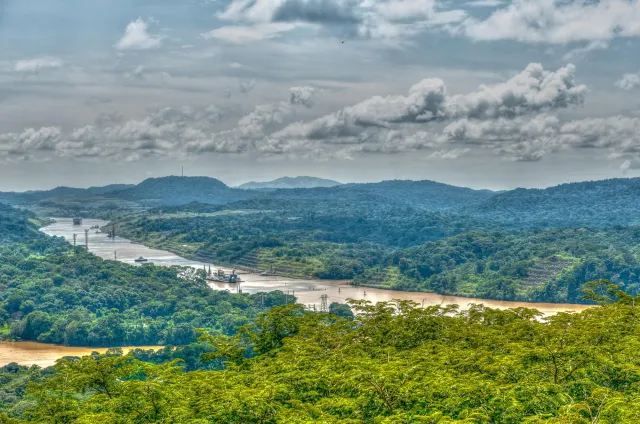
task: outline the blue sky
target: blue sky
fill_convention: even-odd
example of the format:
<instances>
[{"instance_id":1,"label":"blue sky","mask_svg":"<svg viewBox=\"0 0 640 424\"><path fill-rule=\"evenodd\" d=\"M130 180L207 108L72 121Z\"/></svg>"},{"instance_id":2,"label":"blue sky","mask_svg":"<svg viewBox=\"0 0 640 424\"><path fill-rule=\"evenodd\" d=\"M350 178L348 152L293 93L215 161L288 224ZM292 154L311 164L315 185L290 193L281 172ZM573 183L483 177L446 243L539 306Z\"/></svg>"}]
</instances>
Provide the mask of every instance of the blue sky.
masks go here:
<instances>
[{"instance_id":1,"label":"blue sky","mask_svg":"<svg viewBox=\"0 0 640 424\"><path fill-rule=\"evenodd\" d=\"M84 186L116 182L135 182L150 176L175 175L183 164L189 175L211 175L231 184L290 175L313 175L348 181L372 181L394 178L428 179L481 188L541 187L568 181L638 175L640 163L640 59L637 54L640 34L640 1L555 1L317 0L188 0L179 2L166 0L0 0L0 190L45 188L57 185Z\"/></svg>"}]
</instances>

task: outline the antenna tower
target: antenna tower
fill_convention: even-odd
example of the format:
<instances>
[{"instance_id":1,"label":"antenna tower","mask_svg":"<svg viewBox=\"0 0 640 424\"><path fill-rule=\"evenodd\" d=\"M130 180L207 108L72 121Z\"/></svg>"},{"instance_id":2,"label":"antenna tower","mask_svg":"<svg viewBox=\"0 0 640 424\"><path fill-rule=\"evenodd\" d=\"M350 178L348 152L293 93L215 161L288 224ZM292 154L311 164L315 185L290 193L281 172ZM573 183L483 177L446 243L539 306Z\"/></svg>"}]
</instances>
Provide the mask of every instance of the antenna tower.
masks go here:
<instances>
[{"instance_id":1,"label":"antenna tower","mask_svg":"<svg viewBox=\"0 0 640 424\"><path fill-rule=\"evenodd\" d=\"M89 229L86 229L84 230L85 234L85 247L88 252L89 248Z\"/></svg>"},{"instance_id":2,"label":"antenna tower","mask_svg":"<svg viewBox=\"0 0 640 424\"><path fill-rule=\"evenodd\" d=\"M74 233L73 235L73 239L74 253L74 257L76 253L76 244L77 234Z\"/></svg>"},{"instance_id":3,"label":"antenna tower","mask_svg":"<svg viewBox=\"0 0 640 424\"><path fill-rule=\"evenodd\" d=\"M327 294L323 294L321 297L321 301L320 312L328 313L328 296Z\"/></svg>"}]
</instances>

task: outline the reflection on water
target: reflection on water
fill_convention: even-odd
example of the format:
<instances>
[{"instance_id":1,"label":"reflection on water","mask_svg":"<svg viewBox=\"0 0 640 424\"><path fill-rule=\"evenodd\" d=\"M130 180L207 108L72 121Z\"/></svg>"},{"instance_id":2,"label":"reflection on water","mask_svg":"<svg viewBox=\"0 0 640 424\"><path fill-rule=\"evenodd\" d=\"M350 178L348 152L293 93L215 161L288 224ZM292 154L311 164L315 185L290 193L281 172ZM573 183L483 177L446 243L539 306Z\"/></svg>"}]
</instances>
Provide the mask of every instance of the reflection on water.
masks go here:
<instances>
[{"instance_id":1,"label":"reflection on water","mask_svg":"<svg viewBox=\"0 0 640 424\"><path fill-rule=\"evenodd\" d=\"M107 348L68 347L34 342L8 342L4 343L0 343L0 366L6 365L12 362L27 366L36 365L43 367L54 365L56 360L66 356L83 356L91 354L93 352L106 353ZM141 349L157 349L162 348L159 346L142 346ZM124 347L122 352L126 353L139 347Z\"/></svg>"},{"instance_id":2,"label":"reflection on water","mask_svg":"<svg viewBox=\"0 0 640 424\"><path fill-rule=\"evenodd\" d=\"M347 281L310 280L263 276L255 274L239 272L243 281L239 286L245 294L277 290L294 295L302 305L319 308L321 302L320 297L326 293L328 302L344 302L348 299L364 299L372 302L387 301L395 299L412 300L424 306L437 305L457 304L463 309L474 303L482 303L490 307L504 309L518 307L535 308L548 315L560 311L580 311L589 307L584 305L541 303L513 302L446 296L431 293L388 290L350 286ZM116 256L119 261L135 265L140 265L133 261L141 255L156 265L167 266L176 265L202 268L205 264L201 262L188 260L166 251L149 248L120 237L109 239L105 233L96 234L94 229L89 231L89 251L105 259L112 259ZM107 224L105 220L85 219L82 225L74 226L71 218L54 218L57 222L42 229L43 233L64 237L71 241L75 232L79 244L84 244L84 229L97 225L101 227ZM238 290L238 284L210 283L210 288L218 290L228 290L234 292Z\"/></svg>"}]
</instances>

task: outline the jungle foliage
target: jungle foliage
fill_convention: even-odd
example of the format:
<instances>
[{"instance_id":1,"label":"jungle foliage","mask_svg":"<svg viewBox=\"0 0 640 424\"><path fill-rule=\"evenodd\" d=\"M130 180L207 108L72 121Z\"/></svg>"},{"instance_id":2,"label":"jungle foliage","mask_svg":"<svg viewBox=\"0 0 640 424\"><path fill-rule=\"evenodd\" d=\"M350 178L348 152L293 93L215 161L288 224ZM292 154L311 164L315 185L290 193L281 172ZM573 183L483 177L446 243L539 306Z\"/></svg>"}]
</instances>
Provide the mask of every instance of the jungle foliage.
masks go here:
<instances>
[{"instance_id":1,"label":"jungle foliage","mask_svg":"<svg viewBox=\"0 0 640 424\"><path fill-rule=\"evenodd\" d=\"M337 423L631 423L640 422L640 316L638 300L603 282L589 284L589 295L604 305L577 313L562 313L546 318L533 309L495 310L478 305L466 311L436 306L422 309L415 303L404 301L372 305L362 301L352 304L357 313L354 321L330 315L304 312L297 304L274 308L232 336L202 336L215 348L202 356L203 361L222 360L224 369L182 373L179 361L156 365L136 360L132 355L59 360L52 377L31 386L23 401L26 406L10 412L3 422L92 423L310 423L314 422ZM610 304L612 293L619 301Z\"/></svg>"}]
</instances>

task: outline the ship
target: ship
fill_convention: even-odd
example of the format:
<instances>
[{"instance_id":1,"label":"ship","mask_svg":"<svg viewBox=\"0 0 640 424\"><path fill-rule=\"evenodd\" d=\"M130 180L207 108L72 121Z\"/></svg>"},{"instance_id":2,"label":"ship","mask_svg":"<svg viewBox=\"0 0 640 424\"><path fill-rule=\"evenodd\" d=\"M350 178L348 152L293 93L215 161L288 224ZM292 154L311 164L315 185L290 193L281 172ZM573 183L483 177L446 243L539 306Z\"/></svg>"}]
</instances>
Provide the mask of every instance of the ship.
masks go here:
<instances>
[{"instance_id":1,"label":"ship","mask_svg":"<svg viewBox=\"0 0 640 424\"><path fill-rule=\"evenodd\" d=\"M73 225L82 225L82 218L80 217L74 217L73 220Z\"/></svg>"},{"instance_id":2,"label":"ship","mask_svg":"<svg viewBox=\"0 0 640 424\"><path fill-rule=\"evenodd\" d=\"M138 262L146 262L149 260L141 256L133 261Z\"/></svg>"},{"instance_id":3,"label":"ship","mask_svg":"<svg viewBox=\"0 0 640 424\"><path fill-rule=\"evenodd\" d=\"M240 278L234 269L228 276L222 269L218 269L213 275L210 271L206 279L209 281L221 282L226 283L237 283L242 282Z\"/></svg>"}]
</instances>

